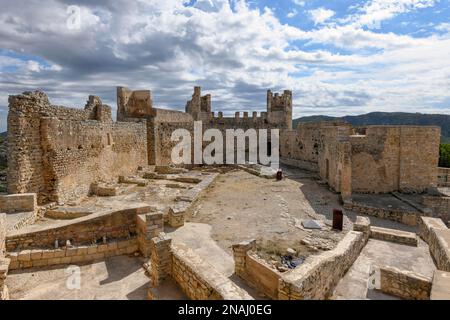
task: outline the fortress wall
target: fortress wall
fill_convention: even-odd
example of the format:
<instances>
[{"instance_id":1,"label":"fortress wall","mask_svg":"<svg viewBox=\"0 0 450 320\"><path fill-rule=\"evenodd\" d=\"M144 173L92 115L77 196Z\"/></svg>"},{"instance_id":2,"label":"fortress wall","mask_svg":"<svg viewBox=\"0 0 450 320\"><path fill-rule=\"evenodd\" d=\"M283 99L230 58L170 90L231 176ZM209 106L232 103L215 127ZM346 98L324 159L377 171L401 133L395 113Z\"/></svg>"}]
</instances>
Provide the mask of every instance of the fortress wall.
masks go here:
<instances>
[{"instance_id":1,"label":"fortress wall","mask_svg":"<svg viewBox=\"0 0 450 320\"><path fill-rule=\"evenodd\" d=\"M409 192L424 192L427 188L437 186L437 170L439 154L439 143L440 129L435 127L391 126L368 126L365 131L365 135L351 137L352 149L352 183L354 192L373 193L385 193L394 191Z\"/></svg>"},{"instance_id":2,"label":"fortress wall","mask_svg":"<svg viewBox=\"0 0 450 320\"><path fill-rule=\"evenodd\" d=\"M116 178L120 175L129 173L138 166L147 163L147 142L145 121L137 122L112 123L111 110L108 106L102 105L99 99L91 96L84 110L50 105L47 96L41 92L32 92L10 97L8 120L8 151L9 155L8 176L8 193L38 193L38 202L54 201L63 202L88 194L90 183L98 179L110 180Z\"/></svg>"},{"instance_id":3,"label":"fortress wall","mask_svg":"<svg viewBox=\"0 0 450 320\"><path fill-rule=\"evenodd\" d=\"M42 141L44 160L44 167L50 200L60 202L64 202L68 200L89 194L91 184L98 181L115 182L120 175L127 175L134 172L139 165L145 165L147 161L147 139L145 122L137 123L130 122L104 123L96 121L63 121L53 118L43 118L42 123Z\"/></svg>"}]
</instances>

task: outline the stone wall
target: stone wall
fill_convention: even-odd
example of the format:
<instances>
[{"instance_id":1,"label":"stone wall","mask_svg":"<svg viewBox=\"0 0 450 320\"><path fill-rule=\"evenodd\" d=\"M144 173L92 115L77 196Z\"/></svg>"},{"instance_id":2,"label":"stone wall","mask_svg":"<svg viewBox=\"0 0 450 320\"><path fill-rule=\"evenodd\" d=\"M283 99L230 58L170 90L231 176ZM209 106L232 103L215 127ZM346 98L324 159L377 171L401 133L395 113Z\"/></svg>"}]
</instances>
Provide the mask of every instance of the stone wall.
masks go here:
<instances>
[{"instance_id":1,"label":"stone wall","mask_svg":"<svg viewBox=\"0 0 450 320\"><path fill-rule=\"evenodd\" d=\"M37 212L37 198L35 193L31 193L27 194L22 194L0 195L0 212L6 213L27 212Z\"/></svg>"},{"instance_id":2,"label":"stone wall","mask_svg":"<svg viewBox=\"0 0 450 320\"><path fill-rule=\"evenodd\" d=\"M7 258L5 258L5 250L6 250L5 246L6 230L7 232L6 225L6 216L4 213L0 213L0 300L8 300L9 296L7 287L5 284L6 277L8 272L10 260Z\"/></svg>"},{"instance_id":3,"label":"stone wall","mask_svg":"<svg viewBox=\"0 0 450 320\"><path fill-rule=\"evenodd\" d=\"M278 284L281 277L281 273L274 270L262 260L251 254L256 248L256 240L239 243L239 244L233 246L233 253L235 264L235 273L248 284L271 299L278 299Z\"/></svg>"},{"instance_id":4,"label":"stone wall","mask_svg":"<svg viewBox=\"0 0 450 320\"><path fill-rule=\"evenodd\" d=\"M440 168L442 167L438 168L438 185L444 187L450 187L450 168Z\"/></svg>"},{"instance_id":5,"label":"stone wall","mask_svg":"<svg viewBox=\"0 0 450 320\"><path fill-rule=\"evenodd\" d=\"M359 128L365 135L354 135L350 137L352 145L352 184L353 192L370 193L384 193L396 191L407 192L423 192L429 188L437 185L436 169L438 165L440 127L390 126L370 126L365 128Z\"/></svg>"},{"instance_id":6,"label":"stone wall","mask_svg":"<svg viewBox=\"0 0 450 320\"><path fill-rule=\"evenodd\" d=\"M25 250L13 252L8 252L8 257L10 260L10 270L53 266L57 265L78 264L102 260L109 257L134 253L138 251L138 242L136 238L113 241L96 245L74 246L57 249L41 249Z\"/></svg>"},{"instance_id":7,"label":"stone wall","mask_svg":"<svg viewBox=\"0 0 450 320\"><path fill-rule=\"evenodd\" d=\"M406 211L396 209L384 208L377 207L364 204L360 203L350 200L344 200L344 209L366 215L370 216L374 216L383 219L394 221L413 226L415 226L418 224L419 214L418 212Z\"/></svg>"},{"instance_id":8,"label":"stone wall","mask_svg":"<svg viewBox=\"0 0 450 320\"><path fill-rule=\"evenodd\" d=\"M409 300L429 300L432 286L432 278L427 277L410 271L402 270L389 266L384 266L378 267L374 267L376 274L377 272L380 283L377 285L377 289L386 294Z\"/></svg>"},{"instance_id":9,"label":"stone wall","mask_svg":"<svg viewBox=\"0 0 450 320\"><path fill-rule=\"evenodd\" d=\"M140 165L147 164L147 138L145 122L112 123L110 107L102 104L99 98L91 96L84 110L50 105L46 95L41 92L27 92L17 96L10 96L8 119L8 151L9 155L8 172L8 193L37 193L39 203L50 201L64 202L88 194L91 183L97 180L110 180L129 173Z\"/></svg>"},{"instance_id":10,"label":"stone wall","mask_svg":"<svg viewBox=\"0 0 450 320\"><path fill-rule=\"evenodd\" d=\"M437 196L423 196L422 198L422 202L424 206L433 210L434 214L435 217L439 217L440 218L447 223L450 222L450 197L444 196L439 197Z\"/></svg>"},{"instance_id":11,"label":"stone wall","mask_svg":"<svg viewBox=\"0 0 450 320\"><path fill-rule=\"evenodd\" d=\"M406 245L418 247L418 238L416 234L411 232L402 231L400 230L375 227L372 226L370 229L370 238L376 239L378 240L391 242Z\"/></svg>"},{"instance_id":12,"label":"stone wall","mask_svg":"<svg viewBox=\"0 0 450 320\"><path fill-rule=\"evenodd\" d=\"M67 242L65 241L70 240L72 245L79 245L90 244L103 241L104 236L109 241L113 239L125 239L136 235L136 231L137 215L148 213L152 209L148 206L138 204L130 208L119 210L110 210L97 212L90 215L67 221L62 221L49 226L45 226L35 231L28 232L19 230L8 234L6 241L7 251L14 251L37 248L54 248L56 239L61 247Z\"/></svg>"},{"instance_id":13,"label":"stone wall","mask_svg":"<svg viewBox=\"0 0 450 320\"><path fill-rule=\"evenodd\" d=\"M219 272L211 265L198 256L193 250L185 246L179 244L175 245L172 244L172 277L178 283L181 288L190 299L197 300L253 300L249 295L221 273Z\"/></svg>"},{"instance_id":14,"label":"stone wall","mask_svg":"<svg viewBox=\"0 0 450 320\"><path fill-rule=\"evenodd\" d=\"M420 235L423 240L428 243L429 249L438 269L444 271L450 272L450 229L447 228L441 219L426 217L421 217L419 226L420 230Z\"/></svg>"},{"instance_id":15,"label":"stone wall","mask_svg":"<svg viewBox=\"0 0 450 320\"><path fill-rule=\"evenodd\" d=\"M325 252L321 254L308 257L302 265L282 275L279 284L279 300L320 300L329 298L338 282L345 274L357 258L368 239L368 234L357 231L350 231L333 250Z\"/></svg>"},{"instance_id":16,"label":"stone wall","mask_svg":"<svg viewBox=\"0 0 450 320\"><path fill-rule=\"evenodd\" d=\"M144 257L150 257L151 249L151 243L152 239L158 236L163 231L164 227L163 214L159 212L151 212L153 213L137 215L137 236L140 250Z\"/></svg>"},{"instance_id":17,"label":"stone wall","mask_svg":"<svg viewBox=\"0 0 450 320\"><path fill-rule=\"evenodd\" d=\"M343 193L345 198L352 193L386 193L396 191L407 192L422 192L437 185L437 172L440 128L436 127L390 126L373 126L353 128L349 125L341 122L301 123L295 131L281 131L280 152L282 162L300 167L309 170L318 171L322 179L326 181L335 190Z\"/></svg>"},{"instance_id":18,"label":"stone wall","mask_svg":"<svg viewBox=\"0 0 450 320\"><path fill-rule=\"evenodd\" d=\"M0 258L4 257L6 249L6 245L5 244L7 229L6 218L6 214L4 213L0 213Z\"/></svg>"}]
</instances>

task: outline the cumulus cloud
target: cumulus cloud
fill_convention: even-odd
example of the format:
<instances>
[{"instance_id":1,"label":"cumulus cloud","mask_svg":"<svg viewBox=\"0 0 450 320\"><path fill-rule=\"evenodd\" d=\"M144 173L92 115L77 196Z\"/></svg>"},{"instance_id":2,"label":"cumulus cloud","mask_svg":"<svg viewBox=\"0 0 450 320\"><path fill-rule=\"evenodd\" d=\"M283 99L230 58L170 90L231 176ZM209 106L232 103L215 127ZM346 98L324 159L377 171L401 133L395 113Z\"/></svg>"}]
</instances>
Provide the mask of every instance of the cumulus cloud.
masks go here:
<instances>
[{"instance_id":1,"label":"cumulus cloud","mask_svg":"<svg viewBox=\"0 0 450 320\"><path fill-rule=\"evenodd\" d=\"M275 90L292 89L294 93L294 116L317 114L343 115L378 110L398 111L402 110L434 112L450 100L450 68L448 64L450 46L448 34L438 30L432 36L420 38L362 28L370 22L388 18L389 14L375 14L375 3L382 12L388 11L395 15L410 10L419 10L431 5L431 1L406 0L392 1L370 0L354 7L344 21L328 24L335 12L316 16L316 27L312 30L303 30L299 27L282 22L273 10L250 7L246 1L208 0L195 1L175 0L114 0L48 0L44 6L39 0L0 1L0 101L0 129L4 129L8 94L16 94L26 90L42 89L48 93L53 103L82 107L88 95L95 94L115 108L115 86L128 86L134 89L152 89L156 106L181 110L191 95L193 86L198 84L213 95L213 108L229 115L241 110L260 111L265 109L265 91L269 88ZM79 29L67 29L68 5L78 5L81 9L81 24ZM295 5L304 6L304 1L294 0ZM366 18L369 13L376 18Z\"/></svg>"},{"instance_id":2,"label":"cumulus cloud","mask_svg":"<svg viewBox=\"0 0 450 320\"><path fill-rule=\"evenodd\" d=\"M335 15L335 12L332 10L324 8L321 8L323 7L312 10L310 10L309 13L311 18L316 25L319 24L321 24L325 22L331 18Z\"/></svg>"}]
</instances>

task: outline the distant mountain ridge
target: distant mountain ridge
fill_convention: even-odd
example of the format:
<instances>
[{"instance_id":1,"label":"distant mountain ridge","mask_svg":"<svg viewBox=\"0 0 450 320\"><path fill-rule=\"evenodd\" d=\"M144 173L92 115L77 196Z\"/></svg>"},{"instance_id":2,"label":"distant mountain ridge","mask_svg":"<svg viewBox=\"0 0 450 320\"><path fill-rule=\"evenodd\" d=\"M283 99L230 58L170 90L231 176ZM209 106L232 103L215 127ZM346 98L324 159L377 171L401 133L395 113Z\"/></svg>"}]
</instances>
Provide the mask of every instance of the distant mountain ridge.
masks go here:
<instances>
[{"instance_id":1,"label":"distant mountain ridge","mask_svg":"<svg viewBox=\"0 0 450 320\"><path fill-rule=\"evenodd\" d=\"M343 120L355 126L374 125L413 125L436 126L441 126L442 142L445 143L450 143L450 115L440 114L430 114L412 113L396 112L392 113L386 112L373 112L366 114L354 116L335 117L318 115L314 116L303 117L293 120L293 125L295 129L300 122L307 122L330 121Z\"/></svg>"}]
</instances>

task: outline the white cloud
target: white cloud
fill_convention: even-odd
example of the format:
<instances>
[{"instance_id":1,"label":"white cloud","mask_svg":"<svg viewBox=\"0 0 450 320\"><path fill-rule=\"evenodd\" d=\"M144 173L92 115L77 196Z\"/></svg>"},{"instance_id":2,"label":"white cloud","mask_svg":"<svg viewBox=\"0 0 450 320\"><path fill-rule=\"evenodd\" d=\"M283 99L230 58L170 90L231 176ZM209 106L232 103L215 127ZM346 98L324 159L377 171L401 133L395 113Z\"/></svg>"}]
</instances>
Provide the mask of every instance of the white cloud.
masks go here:
<instances>
[{"instance_id":1,"label":"white cloud","mask_svg":"<svg viewBox=\"0 0 450 320\"><path fill-rule=\"evenodd\" d=\"M306 5L306 1L298 0L292 0L293 3L299 6L304 7Z\"/></svg>"},{"instance_id":2,"label":"white cloud","mask_svg":"<svg viewBox=\"0 0 450 320\"><path fill-rule=\"evenodd\" d=\"M0 50L0 108L6 109L4 97L27 90L44 89L54 103L82 107L88 94L99 94L105 102L115 106L115 86L120 85L153 89L155 106L182 109L194 85L202 85L204 90L213 94L213 108L231 114L238 110L263 110L265 106L265 89L270 88L275 90L290 89L294 90L295 116L309 115L318 113L336 115L380 110L395 111L450 112L450 108L440 109L450 97L449 35L441 32L422 38L363 29L365 22L389 17L384 8L395 15L405 10L417 10L432 3L427 1L388 1L372 0L366 5L355 9L345 22L331 24L327 23L334 13L318 17L316 29L308 31L280 22L273 11L252 9L242 0L234 2L233 11L227 1L200 1L193 7L185 7L184 0L116 1L77 1L82 5L85 19L81 29L75 32L66 29L66 10L69 0L50 0L44 5L38 0L17 0L13 2L0 0L2 7L0 14L0 47L16 53L12 59ZM304 46L296 46L296 40L308 43ZM445 31L446 23L437 27L439 31ZM312 49L311 43L319 45L322 49ZM377 18L365 18L368 13ZM0 130L6 125L4 120L0 125ZM378 12L373 4L378 3Z\"/></svg>"},{"instance_id":3,"label":"white cloud","mask_svg":"<svg viewBox=\"0 0 450 320\"><path fill-rule=\"evenodd\" d=\"M318 24L322 24L331 18L335 15L335 12L332 10L324 8L323 7L312 10L310 10L309 13L311 18L316 25Z\"/></svg>"},{"instance_id":4,"label":"white cloud","mask_svg":"<svg viewBox=\"0 0 450 320\"><path fill-rule=\"evenodd\" d=\"M358 26L367 26L371 28L379 29L382 21L390 19L396 16L396 15L412 11L418 9L422 9L433 6L437 0L371 0L366 2L363 6L359 8L358 13L348 19Z\"/></svg>"},{"instance_id":5,"label":"white cloud","mask_svg":"<svg viewBox=\"0 0 450 320\"><path fill-rule=\"evenodd\" d=\"M295 9L294 9L287 14L287 18L292 18L298 15L298 11Z\"/></svg>"}]
</instances>

